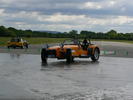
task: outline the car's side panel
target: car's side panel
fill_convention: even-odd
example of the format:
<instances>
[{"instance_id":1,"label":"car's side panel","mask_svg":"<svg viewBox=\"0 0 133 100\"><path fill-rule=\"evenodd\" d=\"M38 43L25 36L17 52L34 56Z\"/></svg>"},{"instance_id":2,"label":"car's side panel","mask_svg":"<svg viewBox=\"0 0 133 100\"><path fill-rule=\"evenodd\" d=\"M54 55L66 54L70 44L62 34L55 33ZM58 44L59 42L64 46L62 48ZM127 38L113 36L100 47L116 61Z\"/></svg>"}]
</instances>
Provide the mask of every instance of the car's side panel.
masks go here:
<instances>
[{"instance_id":1,"label":"car's side panel","mask_svg":"<svg viewBox=\"0 0 133 100\"><path fill-rule=\"evenodd\" d=\"M23 46L23 43L21 42L10 42L6 45L11 46Z\"/></svg>"},{"instance_id":2,"label":"car's side panel","mask_svg":"<svg viewBox=\"0 0 133 100\"><path fill-rule=\"evenodd\" d=\"M8 48L12 47L17 48L15 47L19 47L23 48L24 45L27 49L28 47L28 43L24 40L20 38L12 38L11 40L7 42L7 46Z\"/></svg>"}]
</instances>

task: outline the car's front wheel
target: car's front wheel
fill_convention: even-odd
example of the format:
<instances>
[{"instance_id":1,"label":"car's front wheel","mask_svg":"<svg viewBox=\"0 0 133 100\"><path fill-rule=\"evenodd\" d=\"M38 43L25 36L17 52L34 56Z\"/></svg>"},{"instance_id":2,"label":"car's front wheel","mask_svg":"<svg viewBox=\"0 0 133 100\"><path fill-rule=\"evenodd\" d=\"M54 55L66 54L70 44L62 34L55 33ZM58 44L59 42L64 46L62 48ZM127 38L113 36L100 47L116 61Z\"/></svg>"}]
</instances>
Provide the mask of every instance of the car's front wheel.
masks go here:
<instances>
[{"instance_id":1,"label":"car's front wheel","mask_svg":"<svg viewBox=\"0 0 133 100\"><path fill-rule=\"evenodd\" d=\"M97 47L94 51L94 53L91 58L93 62L94 61L98 61L100 55L99 50Z\"/></svg>"},{"instance_id":2,"label":"car's front wheel","mask_svg":"<svg viewBox=\"0 0 133 100\"><path fill-rule=\"evenodd\" d=\"M7 46L8 49L10 49L10 46Z\"/></svg>"},{"instance_id":3,"label":"car's front wheel","mask_svg":"<svg viewBox=\"0 0 133 100\"><path fill-rule=\"evenodd\" d=\"M72 50L71 49L67 49L66 54L66 62L69 63L73 62L74 58L72 55Z\"/></svg>"},{"instance_id":4,"label":"car's front wheel","mask_svg":"<svg viewBox=\"0 0 133 100\"><path fill-rule=\"evenodd\" d=\"M21 49L23 49L23 46L20 46Z\"/></svg>"},{"instance_id":5,"label":"car's front wheel","mask_svg":"<svg viewBox=\"0 0 133 100\"><path fill-rule=\"evenodd\" d=\"M41 59L43 63L47 63L47 52L45 48L43 48L41 52Z\"/></svg>"},{"instance_id":6,"label":"car's front wheel","mask_svg":"<svg viewBox=\"0 0 133 100\"><path fill-rule=\"evenodd\" d=\"M16 46L13 46L14 49L16 49Z\"/></svg>"},{"instance_id":7,"label":"car's front wheel","mask_svg":"<svg viewBox=\"0 0 133 100\"><path fill-rule=\"evenodd\" d=\"M27 50L29 46L28 45L27 43L25 46Z\"/></svg>"}]
</instances>

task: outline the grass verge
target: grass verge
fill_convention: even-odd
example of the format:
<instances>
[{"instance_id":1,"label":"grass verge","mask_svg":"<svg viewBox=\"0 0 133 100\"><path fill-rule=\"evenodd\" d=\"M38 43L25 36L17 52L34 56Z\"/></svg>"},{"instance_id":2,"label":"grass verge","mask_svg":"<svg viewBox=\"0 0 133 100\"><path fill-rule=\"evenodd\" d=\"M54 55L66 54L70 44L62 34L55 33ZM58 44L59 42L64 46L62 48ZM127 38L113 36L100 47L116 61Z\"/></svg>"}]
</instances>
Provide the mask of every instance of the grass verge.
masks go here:
<instances>
[{"instance_id":1,"label":"grass verge","mask_svg":"<svg viewBox=\"0 0 133 100\"><path fill-rule=\"evenodd\" d=\"M49 43L47 44L52 43L59 43L65 40L67 38L24 38L22 39L26 40L31 44L44 44ZM12 38L8 37L0 37L0 45L3 46L7 44L7 40L8 41Z\"/></svg>"},{"instance_id":2,"label":"grass verge","mask_svg":"<svg viewBox=\"0 0 133 100\"><path fill-rule=\"evenodd\" d=\"M44 44L48 43L46 44L53 43L59 43L65 40L66 39L68 38L45 38L39 37L41 38L35 37L37 38L33 37L35 38L24 38L22 39L26 40L31 44ZM129 43L133 44L133 41L129 40L110 40L96 39L92 39L92 41L101 41L114 42L118 42ZM7 44L7 40L8 41L12 38L8 37L0 37L0 46L3 46Z\"/></svg>"}]
</instances>

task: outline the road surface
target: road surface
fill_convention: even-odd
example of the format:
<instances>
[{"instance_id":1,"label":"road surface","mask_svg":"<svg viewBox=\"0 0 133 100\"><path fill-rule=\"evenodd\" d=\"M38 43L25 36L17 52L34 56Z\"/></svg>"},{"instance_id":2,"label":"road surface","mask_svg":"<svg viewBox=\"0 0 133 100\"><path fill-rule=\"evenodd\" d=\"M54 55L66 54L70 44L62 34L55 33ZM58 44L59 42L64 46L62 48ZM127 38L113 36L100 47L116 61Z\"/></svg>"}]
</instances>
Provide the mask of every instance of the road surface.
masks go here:
<instances>
[{"instance_id":1,"label":"road surface","mask_svg":"<svg viewBox=\"0 0 133 100\"><path fill-rule=\"evenodd\" d=\"M28 99L35 100L71 100L132 100L133 98L133 59L131 58L109 57L100 57L99 61L97 62L93 62L92 63L90 59L75 59L75 63L69 64L65 63L65 60L60 61L55 59L49 59L48 61L48 65L42 64L41 62L40 55L23 54L7 53L0 53L0 98L1 100L6 99L4 100L11 99L19 99L30 100Z\"/></svg>"}]
</instances>

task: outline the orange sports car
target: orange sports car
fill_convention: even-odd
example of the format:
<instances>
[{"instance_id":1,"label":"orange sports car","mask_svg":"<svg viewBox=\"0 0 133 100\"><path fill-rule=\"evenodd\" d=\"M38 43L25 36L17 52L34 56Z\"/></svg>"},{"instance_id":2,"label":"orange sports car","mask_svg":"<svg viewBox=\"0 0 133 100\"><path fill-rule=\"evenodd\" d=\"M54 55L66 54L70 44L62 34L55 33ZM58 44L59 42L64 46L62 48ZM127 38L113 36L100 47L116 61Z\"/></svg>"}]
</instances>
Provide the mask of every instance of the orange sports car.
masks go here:
<instances>
[{"instance_id":1,"label":"orange sports car","mask_svg":"<svg viewBox=\"0 0 133 100\"><path fill-rule=\"evenodd\" d=\"M85 42L80 43L80 41L76 40L69 39L71 40L66 40L58 46L53 46L49 47L48 45L44 48L42 48L41 53L41 59L43 63L47 63L47 59L50 58L65 59L66 59L66 60L68 63L73 62L73 61L75 57L84 58L89 58L89 56L92 60L93 61L97 61L99 59L100 51L99 47L97 45L91 44L90 39L89 42L86 40L83 41Z\"/></svg>"},{"instance_id":2,"label":"orange sports car","mask_svg":"<svg viewBox=\"0 0 133 100\"><path fill-rule=\"evenodd\" d=\"M22 39L23 38L14 37L16 38L12 38L9 42L8 40L7 47L10 48L12 47L13 48L19 47L23 49L24 47L27 48L28 48L28 44L29 45L27 41Z\"/></svg>"}]
</instances>

